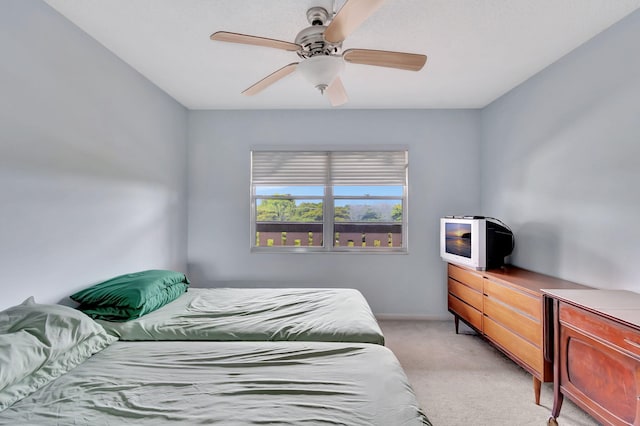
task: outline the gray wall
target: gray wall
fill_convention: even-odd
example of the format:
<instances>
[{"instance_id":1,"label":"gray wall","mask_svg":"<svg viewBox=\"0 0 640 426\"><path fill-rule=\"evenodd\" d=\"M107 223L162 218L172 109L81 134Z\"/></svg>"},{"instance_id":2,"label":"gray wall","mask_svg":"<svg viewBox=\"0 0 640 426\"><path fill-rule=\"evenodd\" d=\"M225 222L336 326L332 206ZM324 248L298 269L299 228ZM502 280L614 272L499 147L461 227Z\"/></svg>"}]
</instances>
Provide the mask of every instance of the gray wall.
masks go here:
<instances>
[{"instance_id":1,"label":"gray wall","mask_svg":"<svg viewBox=\"0 0 640 426\"><path fill-rule=\"evenodd\" d=\"M640 290L639 273L633 262L640 255L638 216L639 207L640 107L640 11L635 13L481 111L362 110L302 111L188 111L39 0L4 0L0 5L0 266L2 273L0 310L33 294L42 302L56 302L90 283L122 273L148 268L188 269L195 285L295 285L352 286L362 290L377 314L446 317L444 266L438 256L438 218L445 214L479 212L498 217L513 227L518 241L512 261L520 266L599 287ZM249 253L249 149L254 145L316 146L342 144L361 146L399 144L410 147L409 255L336 254L306 255Z\"/></svg>"},{"instance_id":2,"label":"gray wall","mask_svg":"<svg viewBox=\"0 0 640 426\"><path fill-rule=\"evenodd\" d=\"M33 294L39 302L58 302L75 290L113 275L148 268L186 269L186 157L187 111L180 105L42 2L38 0L3 0L0 4L0 269L0 309L13 305Z\"/></svg>"},{"instance_id":3,"label":"gray wall","mask_svg":"<svg viewBox=\"0 0 640 426\"><path fill-rule=\"evenodd\" d=\"M640 291L640 270L635 263L640 257L640 100L640 12L636 12L482 110L482 205L484 213L498 216L513 227L516 234L516 250L512 261L519 266L601 288L622 288Z\"/></svg>"},{"instance_id":4,"label":"gray wall","mask_svg":"<svg viewBox=\"0 0 640 426\"><path fill-rule=\"evenodd\" d=\"M329 111L192 111L189 115L189 273L195 285L212 286L292 286L347 286L359 289L367 298L375 313L418 317L447 318L444 263L439 258L438 218L445 214L473 212L480 208L478 185L480 174L478 159L479 111L361 110L333 110ZM409 150L409 255L345 254L279 254L249 253L250 234L249 223L250 147L262 145L319 146L333 145L359 147L391 144L406 145Z\"/></svg>"}]
</instances>

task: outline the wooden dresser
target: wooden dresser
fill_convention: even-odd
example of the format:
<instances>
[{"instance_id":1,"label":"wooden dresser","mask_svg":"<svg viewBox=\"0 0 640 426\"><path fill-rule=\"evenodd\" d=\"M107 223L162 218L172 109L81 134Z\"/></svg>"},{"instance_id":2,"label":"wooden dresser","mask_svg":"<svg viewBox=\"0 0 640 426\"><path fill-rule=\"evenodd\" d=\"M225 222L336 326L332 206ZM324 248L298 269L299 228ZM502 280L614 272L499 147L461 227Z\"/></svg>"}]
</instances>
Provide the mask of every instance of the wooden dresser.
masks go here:
<instances>
[{"instance_id":1,"label":"wooden dresser","mask_svg":"<svg viewBox=\"0 0 640 426\"><path fill-rule=\"evenodd\" d=\"M640 294L622 290L544 290L546 298L552 302L548 306L553 310L555 343L554 384L554 403L549 424L556 426L564 396L566 396L604 425L640 425Z\"/></svg>"},{"instance_id":2,"label":"wooden dresser","mask_svg":"<svg viewBox=\"0 0 640 426\"><path fill-rule=\"evenodd\" d=\"M511 266L487 271L478 271L448 263L448 309L454 316L456 333L458 333L459 319L466 323L532 375L535 401L539 405L541 383L553 380L553 359L551 334L547 332L550 328L550 318L545 317L544 299L541 289L551 288L572 289L585 289L589 287Z\"/></svg>"}]
</instances>

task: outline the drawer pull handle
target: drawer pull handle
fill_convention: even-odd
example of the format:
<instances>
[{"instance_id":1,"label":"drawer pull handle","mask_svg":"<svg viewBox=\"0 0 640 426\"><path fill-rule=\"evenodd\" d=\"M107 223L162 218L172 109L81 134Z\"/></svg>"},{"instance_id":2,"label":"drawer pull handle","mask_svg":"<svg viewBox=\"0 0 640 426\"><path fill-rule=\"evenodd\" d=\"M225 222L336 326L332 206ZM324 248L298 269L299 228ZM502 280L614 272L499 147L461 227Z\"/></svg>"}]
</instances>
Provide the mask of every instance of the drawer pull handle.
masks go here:
<instances>
[{"instance_id":1,"label":"drawer pull handle","mask_svg":"<svg viewBox=\"0 0 640 426\"><path fill-rule=\"evenodd\" d=\"M625 338L624 341L629 344L639 349L640 349L640 343L635 342L627 338Z\"/></svg>"}]
</instances>

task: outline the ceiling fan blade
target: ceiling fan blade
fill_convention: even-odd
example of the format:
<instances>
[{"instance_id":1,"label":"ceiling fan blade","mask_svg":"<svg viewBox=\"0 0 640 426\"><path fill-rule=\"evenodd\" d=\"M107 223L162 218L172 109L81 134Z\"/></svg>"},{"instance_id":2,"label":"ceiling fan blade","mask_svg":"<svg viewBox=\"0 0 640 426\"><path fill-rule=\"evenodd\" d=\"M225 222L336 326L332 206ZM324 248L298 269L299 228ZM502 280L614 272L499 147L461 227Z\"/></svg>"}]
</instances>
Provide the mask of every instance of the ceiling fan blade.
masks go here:
<instances>
[{"instance_id":1,"label":"ceiling fan blade","mask_svg":"<svg viewBox=\"0 0 640 426\"><path fill-rule=\"evenodd\" d=\"M291 63L279 69L256 83L243 91L242 94L249 96L255 95L269 86L295 71L298 63Z\"/></svg>"},{"instance_id":2,"label":"ceiling fan blade","mask_svg":"<svg viewBox=\"0 0 640 426\"><path fill-rule=\"evenodd\" d=\"M346 2L338 12L330 23L325 31L324 36L325 40L334 43L342 42L350 34L356 29L383 4L384 0L347 0Z\"/></svg>"},{"instance_id":3,"label":"ceiling fan blade","mask_svg":"<svg viewBox=\"0 0 640 426\"><path fill-rule=\"evenodd\" d=\"M340 106L346 103L348 99L347 95L341 80L338 75L331 84L327 87L326 92L332 106Z\"/></svg>"},{"instance_id":4,"label":"ceiling fan blade","mask_svg":"<svg viewBox=\"0 0 640 426\"><path fill-rule=\"evenodd\" d=\"M343 59L348 62L360 64L388 67L414 71L418 71L423 68L427 60L427 56L419 54L408 53L388 51L361 49L348 49L343 54Z\"/></svg>"},{"instance_id":5,"label":"ceiling fan blade","mask_svg":"<svg viewBox=\"0 0 640 426\"><path fill-rule=\"evenodd\" d=\"M229 42L251 45L274 48L290 51L299 51L302 47L297 44L279 40L243 34L221 31L213 33L210 37L211 40Z\"/></svg>"}]
</instances>

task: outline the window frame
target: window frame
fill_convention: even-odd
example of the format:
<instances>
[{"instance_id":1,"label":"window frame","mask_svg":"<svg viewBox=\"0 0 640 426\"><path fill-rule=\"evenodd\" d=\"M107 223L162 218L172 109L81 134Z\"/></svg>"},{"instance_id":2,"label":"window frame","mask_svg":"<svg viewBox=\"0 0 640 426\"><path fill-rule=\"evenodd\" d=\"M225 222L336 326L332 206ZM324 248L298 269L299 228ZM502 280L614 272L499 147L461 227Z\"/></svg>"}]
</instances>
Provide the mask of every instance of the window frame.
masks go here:
<instances>
[{"instance_id":1,"label":"window frame","mask_svg":"<svg viewBox=\"0 0 640 426\"><path fill-rule=\"evenodd\" d=\"M315 149L286 147L280 148L254 147L250 151L250 252L255 253L309 253L394 254L408 254L408 184L409 149L403 145L383 148L377 147L364 149L356 147L337 149L319 148ZM256 245L257 218L258 200L266 199L300 199L304 200L315 199L320 200L323 205L323 217L322 224L323 246L264 246ZM401 227L401 245L396 247L375 247L371 246L363 247L359 245L353 247L343 246L335 246L335 224L340 222L335 222L335 202L340 199L363 200L387 200L400 201L402 208L402 220L397 222ZM254 166L253 157L255 152L312 153L324 153L327 157L323 195L288 195L284 196L272 195L256 195L256 188L261 185L253 183ZM390 152L388 153L404 153L404 184L394 186L402 186L402 195L333 195L333 189L335 185L331 178L331 154L345 152L360 154ZM385 186L383 185L368 185L372 186ZM299 186L312 186L303 184ZM382 222L388 224L394 222Z\"/></svg>"}]
</instances>

